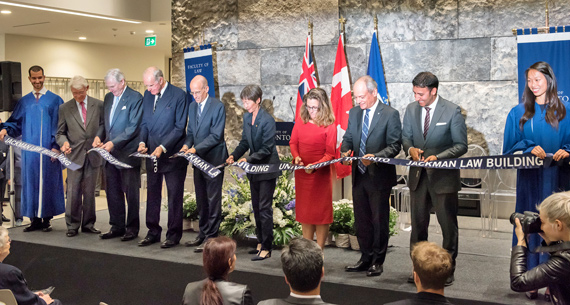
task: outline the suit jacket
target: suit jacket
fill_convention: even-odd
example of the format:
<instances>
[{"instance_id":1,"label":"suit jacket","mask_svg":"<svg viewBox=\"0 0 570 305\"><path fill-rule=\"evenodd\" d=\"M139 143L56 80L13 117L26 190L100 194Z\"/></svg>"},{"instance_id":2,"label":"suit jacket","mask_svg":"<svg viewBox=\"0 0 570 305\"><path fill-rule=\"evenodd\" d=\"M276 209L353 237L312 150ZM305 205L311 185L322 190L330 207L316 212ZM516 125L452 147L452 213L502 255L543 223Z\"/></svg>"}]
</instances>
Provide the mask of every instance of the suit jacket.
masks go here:
<instances>
[{"instance_id":1,"label":"suit jacket","mask_svg":"<svg viewBox=\"0 0 570 305\"><path fill-rule=\"evenodd\" d=\"M453 103L440 97L436 107L433 112L433 115L425 141L423 137L421 106L416 102L411 103L407 106L406 111L404 116L402 138L404 149L407 155L410 147L414 147L424 150L424 157L435 155L439 159L458 158L467 152L467 134L465 122L461 112L460 107ZM459 169L455 170L441 169L426 169L430 187L434 189L436 193L440 194L456 192L461 189L460 177L460 173ZM408 185L413 192L417 187L421 173L422 168L418 167L410 167Z\"/></svg>"},{"instance_id":2,"label":"suit jacket","mask_svg":"<svg viewBox=\"0 0 570 305\"><path fill-rule=\"evenodd\" d=\"M182 158L169 158L173 155L179 152L184 143L187 120L188 101L186 99L186 94L183 90L168 83L164 93L160 98L154 110L155 95L146 90L143 99L143 116L140 135L140 142L144 142L148 149L148 154L152 153L158 146L162 145L166 149L166 153L163 152L161 156L158 160L158 172L166 172L174 170L187 165L186 159Z\"/></svg>"},{"instance_id":3,"label":"suit jacket","mask_svg":"<svg viewBox=\"0 0 570 305\"><path fill-rule=\"evenodd\" d=\"M233 155L236 162L245 152L249 150L249 155L246 159L248 163L257 164L264 164L281 163L276 149L275 140L276 128L275 121L272 116L260 107L254 123L256 129L254 129L251 123L253 114L249 113L244 114L243 121L243 127L242 138L239 144L231 155ZM282 173L276 172L277 173L258 174L254 175L248 174L248 179L253 182L273 179L278 177ZM256 132L252 133L252 129Z\"/></svg>"},{"instance_id":4,"label":"suit jacket","mask_svg":"<svg viewBox=\"0 0 570 305\"><path fill-rule=\"evenodd\" d=\"M142 119L142 95L127 86L115 110L113 122L110 121L110 113L113 105L114 95L110 92L106 94L104 101L104 132L100 132L98 135L102 142L108 141L112 141L114 146L111 153L117 159L132 166L140 166L140 159L128 156L137 151L139 143L140 126Z\"/></svg>"},{"instance_id":5,"label":"suit jacket","mask_svg":"<svg viewBox=\"0 0 570 305\"><path fill-rule=\"evenodd\" d=\"M380 102L376 102L378 103L370 125L366 143L365 154L372 154L377 157L395 157L401 149L401 125L399 112L391 107ZM350 150L354 151L354 156L358 156L360 148L360 141L362 132L363 110L358 106L351 109L349 113L349 119L347 129L344 135L341 150L343 152ZM366 167L369 174L382 189L390 188L397 184L395 165L380 163L373 163ZM358 170L358 162L352 162L352 174L353 184L356 175L361 173Z\"/></svg>"},{"instance_id":6,"label":"suit jacket","mask_svg":"<svg viewBox=\"0 0 570 305\"><path fill-rule=\"evenodd\" d=\"M318 298L311 298L307 299L303 298L298 298L291 295L284 299L271 299L259 302L258 305L281 305L302 304L313 304L332 305L334 304L329 303L325 303L320 297Z\"/></svg>"},{"instance_id":7,"label":"suit jacket","mask_svg":"<svg viewBox=\"0 0 570 305\"><path fill-rule=\"evenodd\" d=\"M46 305L45 301L31 291L29 289L22 273L19 269L13 266L4 263L0 263L0 289L10 289L14 295L18 304L19 305Z\"/></svg>"},{"instance_id":8,"label":"suit jacket","mask_svg":"<svg viewBox=\"0 0 570 305\"><path fill-rule=\"evenodd\" d=\"M386 303L386 305L434 305L453 304L447 300L444 296L437 294L425 292L418 292L413 298L394 302Z\"/></svg>"},{"instance_id":9,"label":"suit jacket","mask_svg":"<svg viewBox=\"0 0 570 305\"><path fill-rule=\"evenodd\" d=\"M87 154L87 151L92 148L92 144L95 136L104 132L103 102L97 99L91 97L87 97L87 115L86 119L87 123L86 128L84 125L76 103L75 99L72 99L66 103L60 105L59 110L58 129L56 135L56 140L60 148L65 142L69 142L72 152L67 157L73 162L83 167L86 156L89 158L90 164L95 167L102 166L102 158L96 153L91 153Z\"/></svg>"},{"instance_id":10,"label":"suit jacket","mask_svg":"<svg viewBox=\"0 0 570 305\"><path fill-rule=\"evenodd\" d=\"M252 305L253 303L251 292L246 285L243 285L225 281L216 281L215 284L222 296L224 305ZM189 283L186 287L183 298L183 305L191 305L200 304L200 300L203 287L205 283L205 280Z\"/></svg>"},{"instance_id":11,"label":"suit jacket","mask_svg":"<svg viewBox=\"0 0 570 305\"><path fill-rule=\"evenodd\" d=\"M226 116L225 112L225 108L222 102L215 98L209 96L202 111L200 122L197 123L198 103L191 103L189 107L188 118L189 116L186 139L184 144L190 148L194 146L196 150L197 155L209 163L215 166L222 164L228 158L228 154L226 144L224 137L225 120Z\"/></svg>"}]
</instances>

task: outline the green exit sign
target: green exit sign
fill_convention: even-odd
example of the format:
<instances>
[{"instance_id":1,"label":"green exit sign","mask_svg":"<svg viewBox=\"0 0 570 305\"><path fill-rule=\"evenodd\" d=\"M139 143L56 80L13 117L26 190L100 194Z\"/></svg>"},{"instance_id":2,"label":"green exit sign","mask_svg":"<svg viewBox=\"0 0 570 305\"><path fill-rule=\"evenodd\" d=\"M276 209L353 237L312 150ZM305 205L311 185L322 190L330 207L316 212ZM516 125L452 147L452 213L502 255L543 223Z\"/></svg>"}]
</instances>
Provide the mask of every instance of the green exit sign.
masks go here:
<instances>
[{"instance_id":1,"label":"green exit sign","mask_svg":"<svg viewBox=\"0 0 570 305\"><path fill-rule=\"evenodd\" d=\"M156 46L156 36L152 36L148 37L145 37L145 47L152 46Z\"/></svg>"}]
</instances>

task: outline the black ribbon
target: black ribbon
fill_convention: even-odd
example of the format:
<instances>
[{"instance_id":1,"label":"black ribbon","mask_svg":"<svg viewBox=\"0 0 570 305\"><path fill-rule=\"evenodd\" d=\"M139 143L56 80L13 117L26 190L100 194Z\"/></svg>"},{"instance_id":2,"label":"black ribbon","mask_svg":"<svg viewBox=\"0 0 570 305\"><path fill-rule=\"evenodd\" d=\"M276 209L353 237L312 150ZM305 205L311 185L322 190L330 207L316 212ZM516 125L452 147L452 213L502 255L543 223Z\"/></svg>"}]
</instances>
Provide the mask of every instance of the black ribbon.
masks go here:
<instances>
[{"instance_id":1,"label":"black ribbon","mask_svg":"<svg viewBox=\"0 0 570 305\"><path fill-rule=\"evenodd\" d=\"M221 174L221 171L195 154L189 153L180 152L174 155L170 158L178 157L182 157L186 159L196 168L200 170L209 176L209 177L214 178L220 174Z\"/></svg>"},{"instance_id":2,"label":"black ribbon","mask_svg":"<svg viewBox=\"0 0 570 305\"><path fill-rule=\"evenodd\" d=\"M92 152L92 151L96 152L101 155L101 157L107 161L108 162L118 167L123 168L131 168L133 167L129 165L118 160L108 152L105 149L97 147L98 148L93 148L88 151L88 153Z\"/></svg>"},{"instance_id":3,"label":"black ribbon","mask_svg":"<svg viewBox=\"0 0 570 305\"><path fill-rule=\"evenodd\" d=\"M49 149L19 140L12 138L6 135L4 138L5 143L11 146L20 148L22 150L28 151L35 152L57 159L62 165L69 169L74 171L80 168L81 166L72 162L62 153L56 153Z\"/></svg>"},{"instance_id":4,"label":"black ribbon","mask_svg":"<svg viewBox=\"0 0 570 305\"><path fill-rule=\"evenodd\" d=\"M137 152L134 153L130 154L129 157L148 158L149 160L150 158L153 163L154 169L154 173L157 173L158 168L158 161L155 155L144 154Z\"/></svg>"}]
</instances>

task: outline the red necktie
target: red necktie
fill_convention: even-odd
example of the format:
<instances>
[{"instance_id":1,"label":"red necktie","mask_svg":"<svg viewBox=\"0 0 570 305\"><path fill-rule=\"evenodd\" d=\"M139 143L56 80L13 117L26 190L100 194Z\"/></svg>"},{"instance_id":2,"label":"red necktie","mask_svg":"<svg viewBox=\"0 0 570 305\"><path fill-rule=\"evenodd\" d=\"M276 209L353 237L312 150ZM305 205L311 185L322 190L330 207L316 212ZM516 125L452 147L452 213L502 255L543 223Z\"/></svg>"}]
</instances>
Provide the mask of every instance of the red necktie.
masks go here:
<instances>
[{"instance_id":1,"label":"red necktie","mask_svg":"<svg viewBox=\"0 0 570 305\"><path fill-rule=\"evenodd\" d=\"M84 102L80 102L81 108L81 113L83 118L84 126L85 128L86 126L86 116L87 112L86 109L85 104Z\"/></svg>"},{"instance_id":2,"label":"red necktie","mask_svg":"<svg viewBox=\"0 0 570 305\"><path fill-rule=\"evenodd\" d=\"M426 113L425 119L424 122L424 129L423 134L425 140L426 137L428 132L430 121L430 110L432 110L428 107L425 107Z\"/></svg>"},{"instance_id":3,"label":"red necktie","mask_svg":"<svg viewBox=\"0 0 570 305\"><path fill-rule=\"evenodd\" d=\"M40 97L40 93L39 92L35 92L36 97L36 101L39 101Z\"/></svg>"}]
</instances>

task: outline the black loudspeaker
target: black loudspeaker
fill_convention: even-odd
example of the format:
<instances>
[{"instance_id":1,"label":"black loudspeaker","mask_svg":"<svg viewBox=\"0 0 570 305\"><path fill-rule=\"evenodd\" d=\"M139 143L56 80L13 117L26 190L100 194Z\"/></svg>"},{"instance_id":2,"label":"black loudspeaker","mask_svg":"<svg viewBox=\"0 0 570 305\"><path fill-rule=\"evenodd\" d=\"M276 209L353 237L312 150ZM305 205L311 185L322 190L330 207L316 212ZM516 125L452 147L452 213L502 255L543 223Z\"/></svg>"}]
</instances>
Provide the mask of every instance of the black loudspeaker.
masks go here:
<instances>
[{"instance_id":1,"label":"black loudspeaker","mask_svg":"<svg viewBox=\"0 0 570 305\"><path fill-rule=\"evenodd\" d=\"M21 67L21 63L17 62L4 61L0 63L0 111L13 111L16 104L22 96L22 86Z\"/></svg>"}]
</instances>

